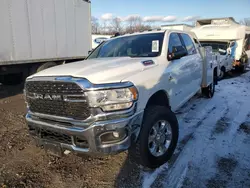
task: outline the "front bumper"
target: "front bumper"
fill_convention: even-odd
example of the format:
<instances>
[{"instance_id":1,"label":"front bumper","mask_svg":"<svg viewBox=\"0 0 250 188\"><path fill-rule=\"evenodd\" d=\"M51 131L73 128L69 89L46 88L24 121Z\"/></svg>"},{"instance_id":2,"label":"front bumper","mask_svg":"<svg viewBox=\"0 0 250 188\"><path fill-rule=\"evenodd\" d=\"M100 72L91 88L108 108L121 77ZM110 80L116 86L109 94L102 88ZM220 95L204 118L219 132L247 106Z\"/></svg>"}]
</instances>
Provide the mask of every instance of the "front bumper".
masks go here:
<instances>
[{"instance_id":1,"label":"front bumper","mask_svg":"<svg viewBox=\"0 0 250 188\"><path fill-rule=\"evenodd\" d=\"M55 143L60 146L61 150L69 150L81 154L99 155L112 154L118 153L122 151L127 150L130 146L132 141L136 139L139 133L141 124L142 122L143 112L139 112L129 117L112 120L103 121L95 122L88 126L79 124L81 123L70 125L64 122L40 118L30 113L26 114L26 120L31 133L39 145L43 145L47 143ZM119 140L107 143L102 140L102 135L115 132L126 132L126 135ZM46 137L41 134L41 130L46 130L47 134L51 136ZM53 134L56 139L52 139L51 134ZM60 135L63 139L58 139ZM82 140L80 145L79 140ZM82 144L84 142L86 144Z\"/></svg>"}]
</instances>

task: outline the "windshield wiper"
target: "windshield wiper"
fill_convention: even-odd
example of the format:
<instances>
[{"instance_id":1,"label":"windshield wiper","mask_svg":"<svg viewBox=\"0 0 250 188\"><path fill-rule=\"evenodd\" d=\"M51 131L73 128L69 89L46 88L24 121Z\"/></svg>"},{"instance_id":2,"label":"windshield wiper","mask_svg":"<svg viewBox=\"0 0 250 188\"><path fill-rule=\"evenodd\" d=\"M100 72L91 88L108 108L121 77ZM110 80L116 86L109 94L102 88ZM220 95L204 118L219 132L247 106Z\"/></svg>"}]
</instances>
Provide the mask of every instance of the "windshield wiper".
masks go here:
<instances>
[{"instance_id":1,"label":"windshield wiper","mask_svg":"<svg viewBox=\"0 0 250 188\"><path fill-rule=\"evenodd\" d=\"M137 55L135 56L128 56L132 58L141 57L149 57L149 55Z\"/></svg>"}]
</instances>

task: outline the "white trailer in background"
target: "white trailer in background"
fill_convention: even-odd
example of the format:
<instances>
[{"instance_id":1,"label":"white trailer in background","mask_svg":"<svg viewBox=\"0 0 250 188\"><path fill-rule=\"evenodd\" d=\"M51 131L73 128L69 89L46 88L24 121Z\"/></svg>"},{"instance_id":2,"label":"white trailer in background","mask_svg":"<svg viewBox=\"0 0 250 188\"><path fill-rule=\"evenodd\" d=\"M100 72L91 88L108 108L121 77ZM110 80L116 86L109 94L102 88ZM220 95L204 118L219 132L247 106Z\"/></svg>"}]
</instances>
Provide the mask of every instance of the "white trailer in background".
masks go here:
<instances>
[{"instance_id":1,"label":"white trailer in background","mask_svg":"<svg viewBox=\"0 0 250 188\"><path fill-rule=\"evenodd\" d=\"M218 52L222 55L220 56L221 60L222 73L229 71L233 68L239 69L240 71L244 72L246 68L250 62L250 27L238 24L233 18L230 17L226 18L218 18L197 20L195 28L190 31L194 32L203 46L212 46L214 52Z\"/></svg>"},{"instance_id":2,"label":"white trailer in background","mask_svg":"<svg viewBox=\"0 0 250 188\"><path fill-rule=\"evenodd\" d=\"M172 24L168 25L163 25L161 26L161 30L167 30L171 29L174 30L189 31L193 29L194 27L190 25L186 24Z\"/></svg>"},{"instance_id":3,"label":"white trailer in background","mask_svg":"<svg viewBox=\"0 0 250 188\"><path fill-rule=\"evenodd\" d=\"M10 83L22 79L31 74L56 65L84 59L88 55L88 51L92 49L91 46L91 5L89 0L0 0L0 23L1 27L0 40L0 83Z\"/></svg>"}]
</instances>

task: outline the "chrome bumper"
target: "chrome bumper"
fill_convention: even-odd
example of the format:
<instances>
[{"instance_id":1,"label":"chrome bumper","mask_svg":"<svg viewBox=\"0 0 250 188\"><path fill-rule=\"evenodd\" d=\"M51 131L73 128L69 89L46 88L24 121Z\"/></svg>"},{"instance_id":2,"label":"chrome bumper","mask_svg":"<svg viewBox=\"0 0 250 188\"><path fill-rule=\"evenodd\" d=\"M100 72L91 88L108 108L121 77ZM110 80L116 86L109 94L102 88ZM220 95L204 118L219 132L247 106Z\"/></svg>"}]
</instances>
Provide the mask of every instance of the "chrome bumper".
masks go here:
<instances>
[{"instance_id":1,"label":"chrome bumper","mask_svg":"<svg viewBox=\"0 0 250 188\"><path fill-rule=\"evenodd\" d=\"M113 120L95 122L88 126L87 126L83 122L82 126L81 123L75 124L68 126L64 123L60 121L48 121L35 116L30 113L26 114L26 120L28 125L30 129L44 129L65 135L69 136L71 139L71 143L65 143L56 141L56 143L60 146L62 150L69 150L81 154L99 155L110 154L114 154L126 150L130 147L132 141L137 139L142 121L143 116L143 112L139 112L129 117ZM116 131L126 131L126 137L125 137L117 142L107 143L103 143L101 140L101 135ZM41 138L39 135L33 135L39 145L50 142L55 144L55 141ZM79 147L76 143L76 138L85 138L89 146L85 147Z\"/></svg>"}]
</instances>

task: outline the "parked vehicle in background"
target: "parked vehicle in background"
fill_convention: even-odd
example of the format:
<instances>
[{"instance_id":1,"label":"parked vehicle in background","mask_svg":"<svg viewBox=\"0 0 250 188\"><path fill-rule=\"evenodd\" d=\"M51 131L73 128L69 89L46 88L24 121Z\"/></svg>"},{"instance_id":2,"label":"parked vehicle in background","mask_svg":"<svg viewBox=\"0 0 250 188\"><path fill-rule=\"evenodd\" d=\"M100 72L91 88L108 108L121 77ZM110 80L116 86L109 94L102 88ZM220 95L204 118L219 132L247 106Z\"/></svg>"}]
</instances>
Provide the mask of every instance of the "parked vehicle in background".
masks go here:
<instances>
[{"instance_id":1,"label":"parked vehicle in background","mask_svg":"<svg viewBox=\"0 0 250 188\"><path fill-rule=\"evenodd\" d=\"M104 35L96 34L92 34L92 49L95 49L98 45L107 40L111 38L113 36L109 35Z\"/></svg>"},{"instance_id":2,"label":"parked vehicle in background","mask_svg":"<svg viewBox=\"0 0 250 188\"><path fill-rule=\"evenodd\" d=\"M197 20L195 29L190 30L195 33L203 46L208 46L206 45L212 46L214 52L219 52L221 56L220 57L221 67L222 73L219 77L223 77L224 73L234 68L243 72L250 62L250 27L238 24L233 18L230 17L226 18L221 18L205 19Z\"/></svg>"},{"instance_id":3,"label":"parked vehicle in background","mask_svg":"<svg viewBox=\"0 0 250 188\"><path fill-rule=\"evenodd\" d=\"M211 46L213 50L213 53L219 54L218 57L220 70L220 74L218 75L218 79L221 80L225 75L225 74L233 69L233 65L234 59L232 55L231 57L229 46L228 48L228 43L218 42L203 41L201 40L200 42L202 46ZM229 45L231 46L236 43L234 42L233 42Z\"/></svg>"},{"instance_id":4,"label":"parked vehicle in background","mask_svg":"<svg viewBox=\"0 0 250 188\"><path fill-rule=\"evenodd\" d=\"M82 154L97 154L101 155L118 153L129 149L129 154L137 163L150 168L157 168L171 158L177 145L178 137L178 122L174 113L192 97L199 92L209 98L213 97L217 80L216 65L214 61L211 47L204 48L194 43L198 41L193 33L174 30L143 32L114 37L104 42L94 49L85 61L60 66L45 70L27 78L25 85L25 94L28 107L26 118L29 129L39 145L58 156L71 151Z\"/></svg>"},{"instance_id":5,"label":"parked vehicle in background","mask_svg":"<svg viewBox=\"0 0 250 188\"><path fill-rule=\"evenodd\" d=\"M161 28L162 30L166 30L170 29L174 30L189 31L190 31L195 27L187 24L170 24L168 25L162 25Z\"/></svg>"},{"instance_id":6,"label":"parked vehicle in background","mask_svg":"<svg viewBox=\"0 0 250 188\"><path fill-rule=\"evenodd\" d=\"M51 1L37 0L33 1L17 0L13 0L9 1L0 1L0 23L1 27L0 42L0 83L8 84L20 81L27 76L53 66L65 63L81 60L88 55L88 51L91 50L91 14L90 9L91 3L87 0L63 1Z\"/></svg>"}]
</instances>

